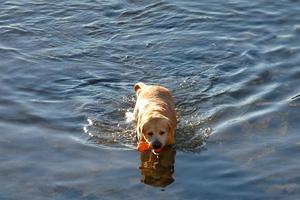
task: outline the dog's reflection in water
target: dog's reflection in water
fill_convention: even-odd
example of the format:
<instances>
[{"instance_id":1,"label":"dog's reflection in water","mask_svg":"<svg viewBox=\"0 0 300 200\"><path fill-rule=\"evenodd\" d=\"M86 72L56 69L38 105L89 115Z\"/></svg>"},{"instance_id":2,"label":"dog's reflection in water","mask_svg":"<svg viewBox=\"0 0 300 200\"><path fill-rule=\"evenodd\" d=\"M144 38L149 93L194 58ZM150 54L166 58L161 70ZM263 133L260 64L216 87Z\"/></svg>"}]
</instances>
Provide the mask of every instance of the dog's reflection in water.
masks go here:
<instances>
[{"instance_id":1,"label":"dog's reflection in water","mask_svg":"<svg viewBox=\"0 0 300 200\"><path fill-rule=\"evenodd\" d=\"M140 164L141 182L145 184L157 187L164 187L170 184L174 181L173 175L174 171L174 165L176 152L174 148L171 146L165 146L162 150L158 155L155 155L151 150L147 150L141 153L140 158L141 163Z\"/></svg>"}]
</instances>

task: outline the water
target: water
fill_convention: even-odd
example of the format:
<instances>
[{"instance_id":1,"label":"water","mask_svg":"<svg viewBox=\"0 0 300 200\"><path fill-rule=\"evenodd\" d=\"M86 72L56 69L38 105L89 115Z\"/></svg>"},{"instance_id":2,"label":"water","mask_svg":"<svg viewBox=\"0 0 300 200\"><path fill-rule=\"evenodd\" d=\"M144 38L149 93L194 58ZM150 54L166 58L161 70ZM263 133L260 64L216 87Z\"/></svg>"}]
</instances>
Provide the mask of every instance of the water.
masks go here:
<instances>
[{"instance_id":1,"label":"water","mask_svg":"<svg viewBox=\"0 0 300 200\"><path fill-rule=\"evenodd\" d=\"M143 1L129 0L41 1L10 0L0 2L0 84L0 125L1 129L0 146L0 199L207 199L299 199L300 193L299 159L300 153L300 96L300 0L261 1L232 0L228 1L157 0ZM125 113L132 110L135 100L132 88L137 81L162 84L173 92L179 119L175 149L167 150L163 159L148 155L141 155L133 149L136 141L133 127L125 122Z\"/></svg>"}]
</instances>

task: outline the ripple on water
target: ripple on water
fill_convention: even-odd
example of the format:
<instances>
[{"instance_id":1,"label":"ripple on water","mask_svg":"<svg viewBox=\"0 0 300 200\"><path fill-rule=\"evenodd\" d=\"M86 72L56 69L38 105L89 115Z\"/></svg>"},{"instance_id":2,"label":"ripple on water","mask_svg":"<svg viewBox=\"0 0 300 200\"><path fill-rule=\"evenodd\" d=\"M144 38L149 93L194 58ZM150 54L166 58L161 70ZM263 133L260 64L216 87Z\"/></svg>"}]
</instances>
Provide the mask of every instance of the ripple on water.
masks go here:
<instances>
[{"instance_id":1,"label":"ripple on water","mask_svg":"<svg viewBox=\"0 0 300 200\"><path fill-rule=\"evenodd\" d=\"M2 173L0 199L30 199L34 196L38 198L69 198L85 199L106 196L116 200L130 195L143 198L161 196L163 193L139 185L136 175L136 153L129 151L136 147L135 127L125 122L125 113L133 110L135 99L132 88L137 81L164 85L173 92L178 115L178 125L176 133L176 182L164 191L164 195L171 199L266 199L255 196L269 192L279 199L299 199L299 134L300 107L299 88L300 72L299 68L300 16L298 0L275 1L268 0L257 1L233 0L229 1L157 0L144 1L130 0L92 1L88 0L74 1L21 1L9 0L1 3L0 16L0 59L0 118L1 132L0 159L8 160L0 168ZM111 169L112 164L118 167Z\"/></svg>"},{"instance_id":2,"label":"ripple on water","mask_svg":"<svg viewBox=\"0 0 300 200\"><path fill-rule=\"evenodd\" d=\"M122 149L135 149L137 142L136 132L133 126L125 123L121 124L121 123L113 125L110 122L109 124L101 122L97 122L96 120L87 119L88 123L84 127L84 132L90 136L89 140L93 143L97 144L100 148L121 150ZM187 152L197 152L201 151L205 144L205 140L208 138L212 131L211 128L202 128L203 125L199 122L185 121L178 125L179 126L176 131L176 135L175 146L177 150Z\"/></svg>"},{"instance_id":3,"label":"ripple on water","mask_svg":"<svg viewBox=\"0 0 300 200\"><path fill-rule=\"evenodd\" d=\"M107 116L107 121L101 121L97 119L88 118L87 121L89 123L84 126L84 132L89 135L92 142L98 144L100 147L105 148L120 149L124 148L135 149L136 143L137 144L135 127L131 124L126 121L125 116L126 112L130 111L133 107L135 103L135 97L131 95L127 95L122 100L122 105L116 110L106 114L111 116ZM205 115L199 116L195 113L190 117L193 111L187 113L187 109L183 108L195 103L191 102L180 106L181 113L178 109L178 124L176 132L176 137L175 146L177 150L188 152L196 152L200 151L204 147L206 138L207 139L213 130L209 127L207 127L207 122L211 119ZM184 88L193 87L192 80L191 78L189 85L186 80L184 83L185 84ZM179 87L183 88L183 85ZM111 118L114 116L116 118ZM116 113L112 115L112 113Z\"/></svg>"}]
</instances>

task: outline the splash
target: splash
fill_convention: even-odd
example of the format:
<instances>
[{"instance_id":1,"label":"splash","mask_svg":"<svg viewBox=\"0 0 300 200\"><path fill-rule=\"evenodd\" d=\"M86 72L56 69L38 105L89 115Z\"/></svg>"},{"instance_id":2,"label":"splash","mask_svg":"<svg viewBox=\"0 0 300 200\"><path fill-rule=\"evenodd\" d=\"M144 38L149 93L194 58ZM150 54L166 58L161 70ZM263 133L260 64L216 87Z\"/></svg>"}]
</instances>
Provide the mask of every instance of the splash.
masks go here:
<instances>
[{"instance_id":1,"label":"splash","mask_svg":"<svg viewBox=\"0 0 300 200\"><path fill-rule=\"evenodd\" d=\"M98 145L113 149L117 148L121 148L136 149L137 140L136 137L136 132L134 126L126 121L120 122L116 124L96 121L97 120L88 118L87 121L88 122L83 129L85 133L89 135L90 140L94 143ZM210 127L204 127L200 120L198 122L189 120L191 121L185 121L179 122L178 127L176 131L175 146L177 150L187 152L197 152L202 150L205 145L205 142L211 134L212 130Z\"/></svg>"},{"instance_id":2,"label":"splash","mask_svg":"<svg viewBox=\"0 0 300 200\"><path fill-rule=\"evenodd\" d=\"M129 149L135 149L136 141L136 135L134 129L129 125L131 124L123 123L112 124L105 122L100 122L93 119L88 118L87 121L88 122L84 127L83 129L85 133L89 135L89 139L94 143L103 147L114 149L122 148Z\"/></svg>"},{"instance_id":3,"label":"splash","mask_svg":"<svg viewBox=\"0 0 300 200\"><path fill-rule=\"evenodd\" d=\"M135 96L131 95L123 97L119 107L105 114L105 116L101 116L94 118L88 118L86 124L83 129L85 133L89 135L89 140L102 148L117 149L136 149L137 141L136 132L134 122L134 116L132 112L135 102ZM178 103L182 106L177 110L178 116L178 122L175 139L175 144L176 150L187 152L200 152L204 147L206 141L212 132L212 128L208 127L210 117L205 115L198 116L198 114L193 114L188 110L194 105L190 104L183 104Z\"/></svg>"}]
</instances>

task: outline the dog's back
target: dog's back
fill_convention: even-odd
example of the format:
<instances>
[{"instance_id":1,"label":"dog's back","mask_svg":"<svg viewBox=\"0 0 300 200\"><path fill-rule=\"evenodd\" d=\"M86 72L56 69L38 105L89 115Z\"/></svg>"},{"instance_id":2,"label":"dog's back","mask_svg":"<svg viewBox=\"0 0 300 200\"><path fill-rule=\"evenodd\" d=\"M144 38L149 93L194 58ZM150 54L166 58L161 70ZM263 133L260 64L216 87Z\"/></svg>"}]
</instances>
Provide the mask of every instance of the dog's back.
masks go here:
<instances>
[{"instance_id":1,"label":"dog's back","mask_svg":"<svg viewBox=\"0 0 300 200\"><path fill-rule=\"evenodd\" d=\"M154 114L155 111L171 120L173 128L174 127L176 127L176 113L174 104L173 99L169 90L161 86L158 86L146 85L143 83L137 83L134 88L137 96L137 100L136 105L134 111L134 116L136 121L138 122L142 116L144 116L150 114Z\"/></svg>"}]
</instances>

